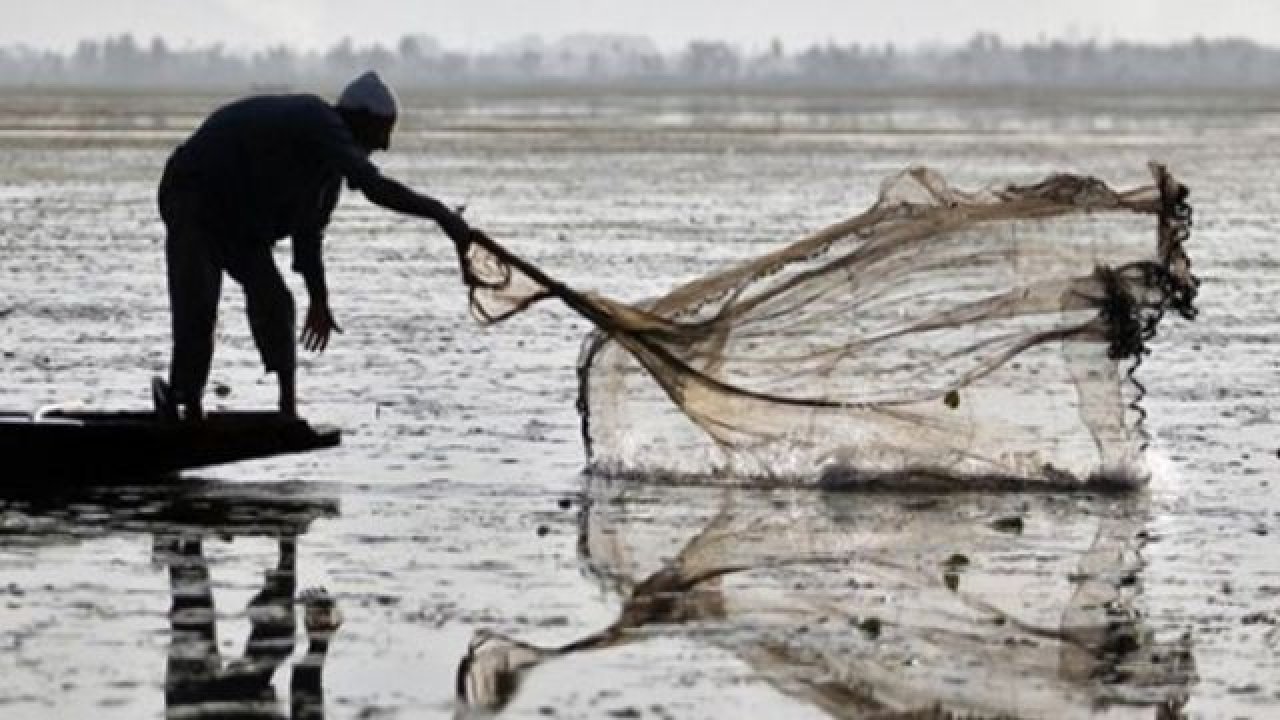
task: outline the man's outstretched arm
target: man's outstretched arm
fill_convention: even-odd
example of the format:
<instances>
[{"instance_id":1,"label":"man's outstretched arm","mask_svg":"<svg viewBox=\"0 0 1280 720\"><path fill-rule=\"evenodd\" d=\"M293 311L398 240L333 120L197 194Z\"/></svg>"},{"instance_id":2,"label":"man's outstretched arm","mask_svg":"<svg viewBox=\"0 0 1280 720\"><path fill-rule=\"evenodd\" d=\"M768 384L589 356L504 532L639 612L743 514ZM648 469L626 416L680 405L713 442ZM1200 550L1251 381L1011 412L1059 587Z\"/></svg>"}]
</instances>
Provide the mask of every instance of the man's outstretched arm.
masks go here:
<instances>
[{"instance_id":1,"label":"man's outstretched arm","mask_svg":"<svg viewBox=\"0 0 1280 720\"><path fill-rule=\"evenodd\" d=\"M451 210L434 198L414 191L394 180L379 174L362 185L362 191L371 202L394 211L434 220L454 243L464 281L469 286L475 287L481 283L473 275L467 258L471 242L472 231L461 215Z\"/></svg>"},{"instance_id":2,"label":"man's outstretched arm","mask_svg":"<svg viewBox=\"0 0 1280 720\"><path fill-rule=\"evenodd\" d=\"M348 183L350 187L360 189L370 202L394 211L434 220L459 248L460 256L464 256L469 242L469 228L459 215L432 197L413 191L399 182L383 175L369 159L370 147L361 148L348 125L339 113L331 111L317 113L307 128L313 147Z\"/></svg>"},{"instance_id":3,"label":"man's outstretched arm","mask_svg":"<svg viewBox=\"0 0 1280 720\"><path fill-rule=\"evenodd\" d=\"M364 183L362 189L364 194L371 202L391 210L432 220L456 243L463 244L468 242L470 229L462 217L432 197L414 191L395 180L381 175Z\"/></svg>"}]
</instances>

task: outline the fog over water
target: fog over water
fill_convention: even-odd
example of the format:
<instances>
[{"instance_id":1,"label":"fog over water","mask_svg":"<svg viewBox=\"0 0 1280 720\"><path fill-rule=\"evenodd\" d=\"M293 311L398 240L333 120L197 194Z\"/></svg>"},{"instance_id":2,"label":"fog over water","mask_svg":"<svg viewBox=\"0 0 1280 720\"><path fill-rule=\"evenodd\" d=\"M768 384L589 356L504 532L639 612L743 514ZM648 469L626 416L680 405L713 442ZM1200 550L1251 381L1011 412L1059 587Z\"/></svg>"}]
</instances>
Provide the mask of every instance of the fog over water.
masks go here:
<instances>
[{"instance_id":1,"label":"fog over water","mask_svg":"<svg viewBox=\"0 0 1280 720\"><path fill-rule=\"evenodd\" d=\"M1050 89L1237 90L1256 91L1280 87L1280 49L1245 38L1192 39L1160 43L1075 38L1014 41L991 32L977 32L957 43L906 48L888 39L788 44L776 38L763 45L746 47L712 37L665 49L648 36L631 33L578 33L562 36L524 35L485 50L459 49L428 33L402 32L382 40L359 43L348 37L317 48L261 43L239 48L219 42L179 45L161 35L90 35L66 50L22 43L0 44L0 86L88 86L154 88L201 87L270 89L337 86L366 69L376 69L401 89L444 87L460 91L497 87L710 88L728 90L818 88L867 90L1013 88L1035 91Z\"/></svg>"},{"instance_id":2,"label":"fog over water","mask_svg":"<svg viewBox=\"0 0 1280 720\"><path fill-rule=\"evenodd\" d=\"M233 48L288 45L307 50L321 50L348 36L357 44L392 43L402 34L430 34L450 48L468 52L488 51L530 34L553 38L577 34L625 34L649 37L665 52L675 51L695 40L722 40L745 49L765 49L776 39L789 48L831 43L894 44L900 48L964 43L977 32L997 33L1013 44L1051 39L1164 43L1197 38L1247 37L1265 43L1280 43L1280 7L1255 0L1132 0L1122 3L1094 0L1049 3L1014 0L901 0L891 3L849 2L842 0L741 0L730 9L712 0L552 0L530 3L519 0L473 0L465 4L398 0L367 0L357 3L340 0L191 0L177 4L152 0L48 0L38 3L0 0L0 45L17 42L67 51L83 38L132 33L139 38L162 36L175 47L221 43Z\"/></svg>"}]
</instances>

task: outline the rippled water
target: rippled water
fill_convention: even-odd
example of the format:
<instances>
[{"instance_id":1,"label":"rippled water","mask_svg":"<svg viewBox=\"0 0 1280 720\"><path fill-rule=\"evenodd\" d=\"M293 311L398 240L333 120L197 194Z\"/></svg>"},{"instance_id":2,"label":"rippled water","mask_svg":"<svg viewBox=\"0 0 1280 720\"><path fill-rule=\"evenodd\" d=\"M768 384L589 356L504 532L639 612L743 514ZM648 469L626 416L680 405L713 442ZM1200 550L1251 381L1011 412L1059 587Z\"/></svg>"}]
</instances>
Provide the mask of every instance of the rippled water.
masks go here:
<instances>
[{"instance_id":1,"label":"rippled water","mask_svg":"<svg viewBox=\"0 0 1280 720\"><path fill-rule=\"evenodd\" d=\"M327 244L334 309L345 331L323 356L306 356L300 382L304 414L344 428L340 449L212 469L172 487L9 495L0 500L0 717L149 718L237 698L287 713L291 700L317 693L330 717L449 717L456 713L455 672L471 646L473 692L496 657L533 660L503 711L511 717L864 717L880 706L956 707L1031 717L1152 716L1185 696L1192 717L1269 717L1280 713L1280 492L1276 488L1276 238L1280 198L1272 188L1280 137L1280 98L1247 96L727 97L579 95L405 98L410 108L383 166L394 176L466 207L471 221L573 284L641 298L865 208L882 177L914 162L935 165L960 186L1037 178L1057 168L1095 174L1120 188L1147 182L1146 160L1162 159L1192 188L1198 226L1190 249L1204 284L1197 323L1167 322L1143 371L1157 473L1149 491L1123 497L980 495L934 497L623 485L582 477L573 367L584 323L550 304L490 330L469 322L449 246L437 231L346 197ZM147 407L149 376L164 371L168 346L161 235L152 197L164 157L218 97L8 93L0 109L0 408L31 409L50 403L124 409ZM213 377L228 408L270 407L275 385L261 374L236 292L225 297ZM306 588L325 587L345 619L323 654L322 684L305 661L309 643L301 606L283 609ZM7 467L2 476L39 480L39 471Z\"/></svg>"}]
</instances>

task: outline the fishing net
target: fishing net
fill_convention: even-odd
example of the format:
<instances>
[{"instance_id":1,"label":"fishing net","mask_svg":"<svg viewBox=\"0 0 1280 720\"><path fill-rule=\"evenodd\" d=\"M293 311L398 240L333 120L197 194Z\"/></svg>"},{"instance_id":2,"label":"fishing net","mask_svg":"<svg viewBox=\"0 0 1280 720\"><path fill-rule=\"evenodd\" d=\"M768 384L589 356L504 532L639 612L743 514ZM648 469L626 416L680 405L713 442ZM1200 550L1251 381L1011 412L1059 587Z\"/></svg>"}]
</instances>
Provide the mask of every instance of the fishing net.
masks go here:
<instances>
[{"instance_id":1,"label":"fishing net","mask_svg":"<svg viewBox=\"0 0 1280 720\"><path fill-rule=\"evenodd\" d=\"M596 325L580 354L580 408L590 467L596 471L677 476L865 483L914 479L1063 484L1096 480L1135 481L1146 477L1143 387L1134 375L1167 309L1193 319L1197 282L1184 249L1192 219L1186 191L1163 166L1152 164L1153 184L1120 192L1091 177L1057 173L1035 184L994 186L975 192L958 191L932 169L913 167L887 179L871 209L763 256L683 285L658 298L632 304L566 287L479 233L464 258L474 315L485 324L502 321L544 298L558 298Z\"/></svg>"}]
</instances>

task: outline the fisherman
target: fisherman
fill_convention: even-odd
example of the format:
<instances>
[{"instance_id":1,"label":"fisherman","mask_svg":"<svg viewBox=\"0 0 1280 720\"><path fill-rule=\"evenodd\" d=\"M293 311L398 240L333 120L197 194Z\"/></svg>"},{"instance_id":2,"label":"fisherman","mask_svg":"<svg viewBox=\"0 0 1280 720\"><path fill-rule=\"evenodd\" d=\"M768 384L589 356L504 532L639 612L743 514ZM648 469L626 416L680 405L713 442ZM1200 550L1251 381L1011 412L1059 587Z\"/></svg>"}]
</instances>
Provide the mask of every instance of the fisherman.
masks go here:
<instances>
[{"instance_id":1,"label":"fisherman","mask_svg":"<svg viewBox=\"0 0 1280 720\"><path fill-rule=\"evenodd\" d=\"M366 72L346 86L335 105L311 94L255 96L235 101L215 111L168 159L158 191L159 210L166 227L166 257L173 344L168 383L157 377L152 386L158 414L169 419L202 419L202 395L208 379L214 346L215 320L224 272L239 284L244 292L252 335L266 371L277 374L281 415L297 416L296 384L295 313L294 300L273 258L273 244L287 236L291 238L293 270L302 275L310 299L299 341L309 351L324 352L333 332L341 332L330 307L322 254L322 237L340 195L342 179L381 207L435 221L455 244L460 258L465 257L472 232L460 215L434 199L383 175L369 159L374 150L387 150L398 113L396 96L375 72Z\"/></svg>"}]
</instances>

